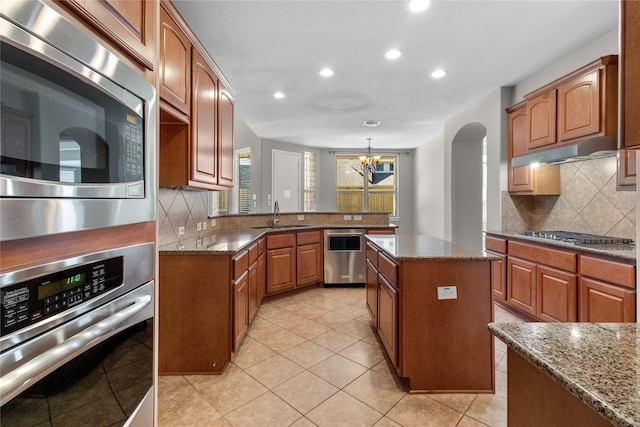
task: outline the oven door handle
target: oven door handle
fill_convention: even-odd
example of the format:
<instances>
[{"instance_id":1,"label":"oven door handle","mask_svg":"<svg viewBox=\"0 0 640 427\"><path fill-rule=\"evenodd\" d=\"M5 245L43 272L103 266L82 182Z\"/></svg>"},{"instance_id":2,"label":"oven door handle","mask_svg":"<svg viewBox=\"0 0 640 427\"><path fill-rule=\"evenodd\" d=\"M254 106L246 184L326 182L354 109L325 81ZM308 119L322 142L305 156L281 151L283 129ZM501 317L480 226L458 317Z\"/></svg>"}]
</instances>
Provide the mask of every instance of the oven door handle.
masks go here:
<instances>
[{"instance_id":1,"label":"oven door handle","mask_svg":"<svg viewBox=\"0 0 640 427\"><path fill-rule=\"evenodd\" d=\"M66 359L80 349L88 345L94 340L103 336L112 329L141 311L152 301L152 295L143 295L136 298L131 305L104 319L100 320L56 346L36 356L28 362L8 373L4 373L0 379L0 393L2 400L0 404L4 405L6 393L35 377L40 373L54 365L62 365Z\"/></svg>"}]
</instances>

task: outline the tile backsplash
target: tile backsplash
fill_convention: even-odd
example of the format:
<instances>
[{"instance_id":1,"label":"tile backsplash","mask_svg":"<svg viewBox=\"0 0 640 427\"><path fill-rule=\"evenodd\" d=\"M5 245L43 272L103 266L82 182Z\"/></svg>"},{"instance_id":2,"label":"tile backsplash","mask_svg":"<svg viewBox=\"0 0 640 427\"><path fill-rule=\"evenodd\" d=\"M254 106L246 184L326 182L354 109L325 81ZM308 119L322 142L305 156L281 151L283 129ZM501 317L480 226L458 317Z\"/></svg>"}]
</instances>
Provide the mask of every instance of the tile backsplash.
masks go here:
<instances>
[{"instance_id":1,"label":"tile backsplash","mask_svg":"<svg viewBox=\"0 0 640 427\"><path fill-rule=\"evenodd\" d=\"M621 237L629 237L635 240L636 230L636 191L616 191L616 183L617 161L615 156L605 158L560 165L561 181L561 196L512 196L504 191L502 195L503 232L516 232L526 230L563 230Z\"/></svg>"}]
</instances>

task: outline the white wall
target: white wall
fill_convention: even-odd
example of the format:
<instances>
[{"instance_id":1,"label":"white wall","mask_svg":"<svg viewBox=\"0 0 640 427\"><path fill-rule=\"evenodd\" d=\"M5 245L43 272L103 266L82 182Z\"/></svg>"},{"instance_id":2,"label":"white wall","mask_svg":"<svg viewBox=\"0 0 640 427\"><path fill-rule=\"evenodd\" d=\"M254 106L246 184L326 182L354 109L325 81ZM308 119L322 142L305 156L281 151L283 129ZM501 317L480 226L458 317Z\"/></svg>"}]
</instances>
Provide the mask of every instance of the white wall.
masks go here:
<instances>
[{"instance_id":1,"label":"white wall","mask_svg":"<svg viewBox=\"0 0 640 427\"><path fill-rule=\"evenodd\" d=\"M414 189L415 209L414 230L416 234L425 234L444 239L444 210L445 198L444 191L445 185L444 136L440 136L417 148L414 155L415 183Z\"/></svg>"},{"instance_id":2,"label":"white wall","mask_svg":"<svg viewBox=\"0 0 640 427\"><path fill-rule=\"evenodd\" d=\"M262 190L261 186L262 162L262 157L260 139L246 124L243 120L236 116L234 119L234 150L250 148L251 152L251 194L256 196L255 206L252 206L252 213L258 213L262 212Z\"/></svg>"}]
</instances>

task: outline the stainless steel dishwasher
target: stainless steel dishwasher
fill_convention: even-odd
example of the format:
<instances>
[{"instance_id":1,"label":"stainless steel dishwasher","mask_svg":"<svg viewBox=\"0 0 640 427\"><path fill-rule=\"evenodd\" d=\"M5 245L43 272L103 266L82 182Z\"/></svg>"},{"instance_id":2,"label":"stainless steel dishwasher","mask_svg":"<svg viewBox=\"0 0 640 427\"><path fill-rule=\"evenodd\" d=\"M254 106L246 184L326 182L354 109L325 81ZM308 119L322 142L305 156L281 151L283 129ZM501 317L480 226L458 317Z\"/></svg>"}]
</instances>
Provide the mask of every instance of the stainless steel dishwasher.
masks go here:
<instances>
[{"instance_id":1,"label":"stainless steel dishwasher","mask_svg":"<svg viewBox=\"0 0 640 427\"><path fill-rule=\"evenodd\" d=\"M364 237L365 233L365 229L325 229L324 234L324 285L345 285L364 284L366 279L366 250Z\"/></svg>"}]
</instances>

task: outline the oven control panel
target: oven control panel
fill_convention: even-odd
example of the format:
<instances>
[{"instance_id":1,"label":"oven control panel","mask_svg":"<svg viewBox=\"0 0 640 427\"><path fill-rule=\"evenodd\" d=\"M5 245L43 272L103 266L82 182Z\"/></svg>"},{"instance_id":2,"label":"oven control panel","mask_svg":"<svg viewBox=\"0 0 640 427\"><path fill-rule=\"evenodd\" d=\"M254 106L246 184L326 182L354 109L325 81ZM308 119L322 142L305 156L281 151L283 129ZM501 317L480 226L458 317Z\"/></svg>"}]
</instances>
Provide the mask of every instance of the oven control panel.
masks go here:
<instances>
[{"instance_id":1,"label":"oven control panel","mask_svg":"<svg viewBox=\"0 0 640 427\"><path fill-rule=\"evenodd\" d=\"M1 337L19 330L65 311L70 310L119 286L123 283L123 257L121 256L73 267L3 287L0 291L0 325Z\"/></svg>"}]
</instances>

